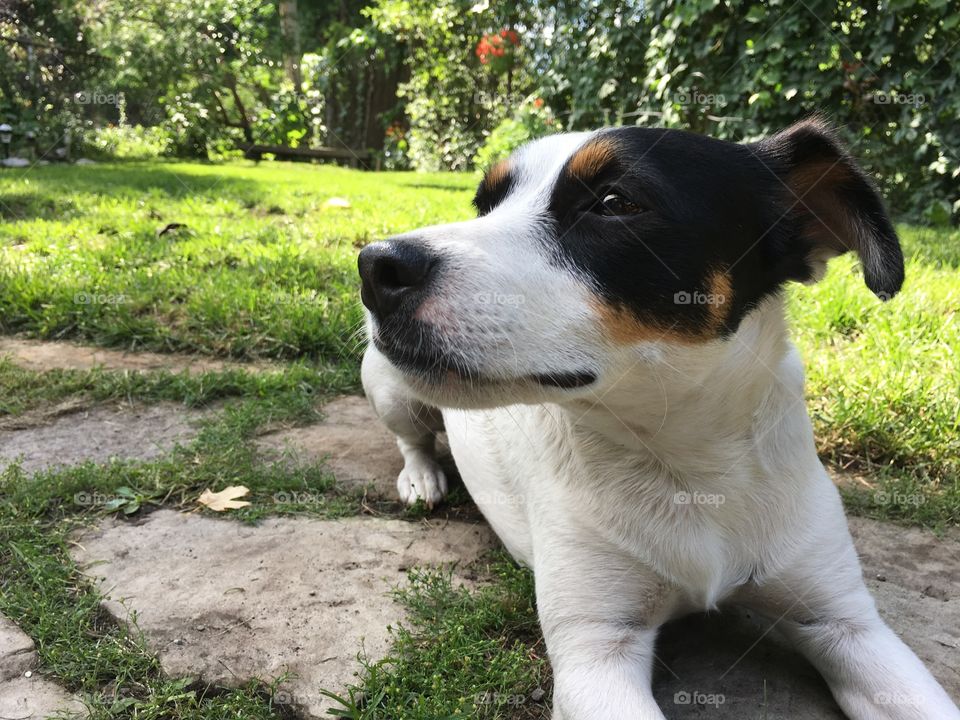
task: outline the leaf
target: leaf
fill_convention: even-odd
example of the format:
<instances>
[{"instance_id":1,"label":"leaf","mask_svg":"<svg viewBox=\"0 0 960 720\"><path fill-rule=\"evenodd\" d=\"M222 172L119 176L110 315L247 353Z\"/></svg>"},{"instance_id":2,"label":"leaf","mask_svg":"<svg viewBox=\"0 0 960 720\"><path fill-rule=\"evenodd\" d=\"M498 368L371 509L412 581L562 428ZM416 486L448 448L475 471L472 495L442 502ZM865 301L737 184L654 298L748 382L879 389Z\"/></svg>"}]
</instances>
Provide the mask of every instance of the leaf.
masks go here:
<instances>
[{"instance_id":1,"label":"leaf","mask_svg":"<svg viewBox=\"0 0 960 720\"><path fill-rule=\"evenodd\" d=\"M236 498L243 497L249 493L249 489L244 486L230 486L219 492L213 493L210 489L206 489L198 498L198 502L212 510L218 512L222 512L228 509L232 509L241 508L250 505L250 502L236 500Z\"/></svg>"}]
</instances>

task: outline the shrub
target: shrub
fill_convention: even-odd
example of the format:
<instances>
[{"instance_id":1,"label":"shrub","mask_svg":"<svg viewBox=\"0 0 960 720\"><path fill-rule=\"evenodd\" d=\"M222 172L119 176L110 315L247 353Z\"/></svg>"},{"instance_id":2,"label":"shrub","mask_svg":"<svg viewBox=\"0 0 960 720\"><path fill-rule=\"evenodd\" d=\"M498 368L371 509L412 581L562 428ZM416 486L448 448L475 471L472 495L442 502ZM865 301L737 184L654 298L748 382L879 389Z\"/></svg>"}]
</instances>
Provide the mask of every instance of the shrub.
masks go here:
<instances>
[{"instance_id":1,"label":"shrub","mask_svg":"<svg viewBox=\"0 0 960 720\"><path fill-rule=\"evenodd\" d=\"M151 159L167 155L172 148L172 136L167 130L159 126L147 127L136 125L123 125L119 126L109 126L95 129L88 133L85 139L86 148L94 155L119 159Z\"/></svg>"},{"instance_id":2,"label":"shrub","mask_svg":"<svg viewBox=\"0 0 960 720\"><path fill-rule=\"evenodd\" d=\"M473 157L473 163L477 168L486 169L499 160L506 157L518 147L529 141L561 130L559 124L541 98L528 98L518 109L513 116L504 120L488 134L483 144Z\"/></svg>"}]
</instances>

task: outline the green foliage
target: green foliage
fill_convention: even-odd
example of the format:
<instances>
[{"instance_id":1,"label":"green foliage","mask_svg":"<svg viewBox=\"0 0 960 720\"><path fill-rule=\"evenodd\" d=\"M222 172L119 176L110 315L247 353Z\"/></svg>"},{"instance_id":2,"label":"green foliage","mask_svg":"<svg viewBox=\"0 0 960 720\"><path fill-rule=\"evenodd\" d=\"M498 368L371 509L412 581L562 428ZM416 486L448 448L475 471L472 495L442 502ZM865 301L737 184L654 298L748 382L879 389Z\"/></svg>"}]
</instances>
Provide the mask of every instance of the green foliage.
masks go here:
<instances>
[{"instance_id":1,"label":"green foliage","mask_svg":"<svg viewBox=\"0 0 960 720\"><path fill-rule=\"evenodd\" d=\"M54 147L70 129L76 141L141 157L150 153L130 148L123 131L114 139L96 129L105 125L164 126L170 135L168 154L203 158L238 155L237 144L258 142L296 146L321 144L375 149L388 169L469 169L485 141L508 147L524 131L513 121L525 96L543 97L564 127L575 130L630 123L687 128L736 141L755 139L819 110L836 122L900 216L942 226L960 219L960 103L956 80L960 59L960 22L944 0L897 0L864 4L823 0L750 4L732 0L644 2L637 0L586 0L557 4L537 0L511 5L465 0L327 0L298 4L296 47L281 28L278 0L147 0L136 7L114 0L87 7L70 0L22 0L0 18L0 116L16 122L20 145L27 129L40 133L40 147Z\"/></svg>"},{"instance_id":2,"label":"green foliage","mask_svg":"<svg viewBox=\"0 0 960 720\"><path fill-rule=\"evenodd\" d=\"M900 1L862 4L821 0L794 5L784 2L752 5L716 0L695 3L676 1L650 4L646 28L650 40L646 50L647 73L643 81L643 108L664 125L690 128L734 140L755 137L781 128L819 109L840 125L854 151L879 178L883 192L896 210L913 218L944 221L951 212L956 216L960 206L960 95L955 91L960 61L960 15L945 12L945 0Z\"/></svg>"},{"instance_id":3,"label":"green foliage","mask_svg":"<svg viewBox=\"0 0 960 720\"><path fill-rule=\"evenodd\" d=\"M106 66L105 59L96 50L96 44L88 35L78 29L84 27L85 7L74 0L15 0L0 4L0 121L12 124L18 133L13 142L16 148L26 131L37 133L38 147L46 149L62 143L65 131L80 128L79 114L83 91L89 90L88 81Z\"/></svg>"},{"instance_id":4,"label":"green foliage","mask_svg":"<svg viewBox=\"0 0 960 720\"><path fill-rule=\"evenodd\" d=\"M564 121L565 126L572 129L592 129L603 126L630 123L644 93L643 82L647 66L643 51L649 35L647 3L640 0L580 0L572 3L535 3L536 26L528 35L535 44L531 57L541 94Z\"/></svg>"},{"instance_id":5,"label":"green foliage","mask_svg":"<svg viewBox=\"0 0 960 720\"><path fill-rule=\"evenodd\" d=\"M486 138L482 146L473 157L473 162L476 167L485 170L498 160L506 157L517 148L529 141L561 130L559 125L541 98L528 98L513 116L502 121Z\"/></svg>"}]
</instances>

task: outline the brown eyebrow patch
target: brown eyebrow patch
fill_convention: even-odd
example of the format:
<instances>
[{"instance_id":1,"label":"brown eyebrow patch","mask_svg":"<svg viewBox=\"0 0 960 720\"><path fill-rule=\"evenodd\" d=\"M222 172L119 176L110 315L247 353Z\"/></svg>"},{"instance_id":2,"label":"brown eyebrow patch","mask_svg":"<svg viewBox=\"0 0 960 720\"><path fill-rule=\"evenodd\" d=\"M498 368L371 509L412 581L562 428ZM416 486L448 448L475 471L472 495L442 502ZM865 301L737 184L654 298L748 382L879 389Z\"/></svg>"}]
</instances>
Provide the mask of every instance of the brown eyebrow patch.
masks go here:
<instances>
[{"instance_id":1,"label":"brown eyebrow patch","mask_svg":"<svg viewBox=\"0 0 960 720\"><path fill-rule=\"evenodd\" d=\"M508 179L510 172L510 163L506 158L498 161L488 168L481 183L489 188L495 187Z\"/></svg>"},{"instance_id":2,"label":"brown eyebrow patch","mask_svg":"<svg viewBox=\"0 0 960 720\"><path fill-rule=\"evenodd\" d=\"M597 176L605 169L616 161L619 149L617 143L609 137L601 137L589 142L574 153L567 162L566 173L570 176L584 182L588 182Z\"/></svg>"},{"instance_id":3,"label":"brown eyebrow patch","mask_svg":"<svg viewBox=\"0 0 960 720\"><path fill-rule=\"evenodd\" d=\"M479 186L473 201L476 208L481 215L488 213L501 202L508 194L513 183L513 177L511 173L511 167L508 159L503 159L493 164L486 172Z\"/></svg>"}]
</instances>

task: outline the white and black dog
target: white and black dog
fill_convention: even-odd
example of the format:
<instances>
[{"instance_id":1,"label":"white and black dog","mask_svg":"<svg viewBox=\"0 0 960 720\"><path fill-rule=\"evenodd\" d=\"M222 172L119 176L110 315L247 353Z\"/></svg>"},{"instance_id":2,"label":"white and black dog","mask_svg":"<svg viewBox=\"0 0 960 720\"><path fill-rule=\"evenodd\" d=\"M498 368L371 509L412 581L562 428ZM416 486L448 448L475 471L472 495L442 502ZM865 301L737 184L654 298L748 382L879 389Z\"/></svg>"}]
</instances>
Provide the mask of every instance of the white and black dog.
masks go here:
<instances>
[{"instance_id":1,"label":"white and black dog","mask_svg":"<svg viewBox=\"0 0 960 720\"><path fill-rule=\"evenodd\" d=\"M397 484L402 500L436 503L446 494L446 479L435 458L434 434L445 427L462 480L509 551L534 572L539 616L554 674L554 718L566 720L663 719L650 690L657 627L672 618L734 601L771 616L826 678L839 705L853 720L957 720L960 712L922 663L880 618L864 583L837 491L818 459L805 403L801 359L787 337L781 289L786 282L818 280L829 258L852 249L859 256L867 286L884 300L899 291L905 273L898 239L874 187L824 123L810 119L758 143L734 144L674 130L627 128L551 136L525 146L487 172L475 197L477 219L418 230L366 247L358 258L371 342L362 365L363 385L378 415L396 435L405 463Z\"/></svg>"}]
</instances>

